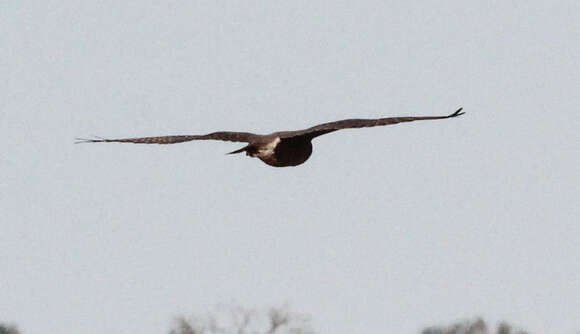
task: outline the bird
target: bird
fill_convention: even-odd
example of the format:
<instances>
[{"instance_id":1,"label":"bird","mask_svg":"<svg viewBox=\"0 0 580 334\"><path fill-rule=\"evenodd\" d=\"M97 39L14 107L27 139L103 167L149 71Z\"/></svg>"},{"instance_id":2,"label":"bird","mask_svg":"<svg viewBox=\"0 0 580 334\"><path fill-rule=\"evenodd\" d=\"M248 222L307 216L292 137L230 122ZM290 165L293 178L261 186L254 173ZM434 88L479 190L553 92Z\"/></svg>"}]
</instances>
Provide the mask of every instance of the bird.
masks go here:
<instances>
[{"instance_id":1,"label":"bird","mask_svg":"<svg viewBox=\"0 0 580 334\"><path fill-rule=\"evenodd\" d=\"M87 139L83 138L77 138L77 143L95 143L108 142L146 144L172 144L198 140L216 140L247 143L248 145L226 154L235 154L245 152L247 156L258 158L269 166L278 167L288 167L301 165L308 160L312 153L312 140L319 136L343 129L371 127L388 125L421 120L433 120L454 118L463 115L463 108L459 108L452 114L445 116L408 116L371 119L348 119L320 124L303 130L287 131L280 131L265 135L243 132L222 131L201 135L177 135L153 137L110 139L96 137Z\"/></svg>"}]
</instances>

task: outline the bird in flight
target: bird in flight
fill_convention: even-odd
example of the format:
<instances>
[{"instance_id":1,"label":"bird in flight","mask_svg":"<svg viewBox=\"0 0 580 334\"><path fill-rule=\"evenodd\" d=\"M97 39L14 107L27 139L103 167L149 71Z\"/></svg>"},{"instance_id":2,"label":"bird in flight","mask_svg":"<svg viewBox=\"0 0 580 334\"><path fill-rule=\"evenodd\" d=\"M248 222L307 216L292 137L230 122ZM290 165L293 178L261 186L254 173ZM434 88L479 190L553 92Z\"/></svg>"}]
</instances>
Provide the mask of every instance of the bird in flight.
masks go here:
<instances>
[{"instance_id":1,"label":"bird in flight","mask_svg":"<svg viewBox=\"0 0 580 334\"><path fill-rule=\"evenodd\" d=\"M237 150L227 153L232 154L245 152L247 156L258 158L270 166L277 167L297 166L305 162L310 156L312 152L312 139L322 135L343 129L369 127L389 125L420 120L432 120L453 118L464 114L461 107L453 113L447 116L414 116L371 119L349 119L320 124L303 130L275 132L267 135L262 135L244 132L235 132L225 131L215 132L204 135L184 135L115 139L96 138L88 139L78 138L78 143L118 142L123 143L150 144L172 144L196 140L217 140L248 143L247 145Z\"/></svg>"}]
</instances>

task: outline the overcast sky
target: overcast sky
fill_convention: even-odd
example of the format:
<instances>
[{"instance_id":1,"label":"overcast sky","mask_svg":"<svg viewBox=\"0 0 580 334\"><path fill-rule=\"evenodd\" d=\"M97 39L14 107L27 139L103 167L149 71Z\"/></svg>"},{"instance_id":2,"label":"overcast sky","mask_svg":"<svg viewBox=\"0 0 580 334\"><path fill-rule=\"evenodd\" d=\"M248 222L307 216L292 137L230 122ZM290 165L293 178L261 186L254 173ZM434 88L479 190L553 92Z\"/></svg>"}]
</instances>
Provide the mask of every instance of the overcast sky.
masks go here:
<instances>
[{"instance_id":1,"label":"overcast sky","mask_svg":"<svg viewBox=\"0 0 580 334\"><path fill-rule=\"evenodd\" d=\"M394 1L6 1L0 3L0 262L0 321L15 322L24 333L165 333L176 315L203 312L222 302L257 307L289 303L294 310L311 315L319 333L413 333L427 326L480 315L494 322L504 319L536 333L572 333L579 330L580 290L580 174L580 4L576 1L424 1L416 2ZM73 145L74 138L92 135L119 137L206 133L219 130L268 132L298 129L337 119L449 114L462 105L467 113L459 118L337 132L315 139L313 156L301 167L272 168L253 158L225 153L242 147L240 143L194 142L168 146L117 144Z\"/></svg>"}]
</instances>

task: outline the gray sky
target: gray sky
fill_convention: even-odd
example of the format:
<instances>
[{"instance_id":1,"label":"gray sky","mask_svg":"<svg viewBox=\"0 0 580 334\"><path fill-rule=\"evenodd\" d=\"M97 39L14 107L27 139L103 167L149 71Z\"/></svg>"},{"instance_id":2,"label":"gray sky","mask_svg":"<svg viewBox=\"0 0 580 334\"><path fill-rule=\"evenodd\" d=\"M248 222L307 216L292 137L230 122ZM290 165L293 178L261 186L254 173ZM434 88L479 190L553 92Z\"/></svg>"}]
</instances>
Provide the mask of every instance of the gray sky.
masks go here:
<instances>
[{"instance_id":1,"label":"gray sky","mask_svg":"<svg viewBox=\"0 0 580 334\"><path fill-rule=\"evenodd\" d=\"M505 319L537 333L571 333L580 328L579 158L580 148L580 5L575 1L480 2L298 1L8 1L0 3L0 129L2 133L0 164L0 321L14 321L26 333L158 333L167 331L174 315L206 311L218 302L260 307L288 302L294 310L310 314L319 333L413 333L423 327L481 314L492 322ZM242 147L237 143L195 142L169 146L116 144L72 145L74 138L93 134L109 137L207 133L218 130L267 132L305 128L321 122L350 118L449 114L462 105L467 113L462 118L338 132L316 139L312 157L302 167L277 169L241 155L227 156L223 153Z\"/></svg>"}]
</instances>

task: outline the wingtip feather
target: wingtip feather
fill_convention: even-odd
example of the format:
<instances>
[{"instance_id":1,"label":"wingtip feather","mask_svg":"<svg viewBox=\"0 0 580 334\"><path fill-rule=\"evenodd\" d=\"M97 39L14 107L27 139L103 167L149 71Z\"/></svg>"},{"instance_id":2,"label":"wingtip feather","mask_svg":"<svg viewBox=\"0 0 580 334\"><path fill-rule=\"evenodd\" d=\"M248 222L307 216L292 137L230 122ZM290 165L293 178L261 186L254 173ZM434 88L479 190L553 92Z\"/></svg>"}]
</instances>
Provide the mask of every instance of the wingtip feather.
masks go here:
<instances>
[{"instance_id":1,"label":"wingtip feather","mask_svg":"<svg viewBox=\"0 0 580 334\"><path fill-rule=\"evenodd\" d=\"M453 114L452 114L447 117L455 117L465 114L465 112L462 112L463 108L464 107L460 107L460 108L456 110Z\"/></svg>"}]
</instances>

